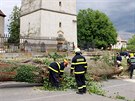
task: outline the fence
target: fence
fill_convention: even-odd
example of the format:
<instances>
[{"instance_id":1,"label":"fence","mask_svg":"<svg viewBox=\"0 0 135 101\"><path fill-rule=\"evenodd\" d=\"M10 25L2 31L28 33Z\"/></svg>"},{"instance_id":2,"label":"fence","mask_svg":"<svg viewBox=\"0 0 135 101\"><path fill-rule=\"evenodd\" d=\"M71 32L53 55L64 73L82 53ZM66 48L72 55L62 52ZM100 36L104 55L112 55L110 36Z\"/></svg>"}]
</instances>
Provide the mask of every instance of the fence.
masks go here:
<instances>
[{"instance_id":1,"label":"fence","mask_svg":"<svg viewBox=\"0 0 135 101\"><path fill-rule=\"evenodd\" d=\"M0 53L5 53L5 52L9 53L14 52L46 52L48 50L69 50L67 49L73 50L74 46L73 47L74 43L67 42L63 44L60 43L59 45L58 41L56 37L30 37L32 38L28 37L20 37L20 43L18 44L14 44L8 43L9 36L4 36L0 37Z\"/></svg>"}]
</instances>

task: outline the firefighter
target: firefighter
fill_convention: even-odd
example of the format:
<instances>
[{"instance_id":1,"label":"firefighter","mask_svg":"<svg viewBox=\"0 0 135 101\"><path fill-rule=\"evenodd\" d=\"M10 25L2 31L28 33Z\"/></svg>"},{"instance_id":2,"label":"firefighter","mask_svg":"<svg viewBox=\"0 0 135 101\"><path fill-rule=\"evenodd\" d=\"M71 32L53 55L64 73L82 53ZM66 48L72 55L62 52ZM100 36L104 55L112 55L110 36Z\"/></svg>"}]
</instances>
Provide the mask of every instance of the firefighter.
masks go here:
<instances>
[{"instance_id":1,"label":"firefighter","mask_svg":"<svg viewBox=\"0 0 135 101\"><path fill-rule=\"evenodd\" d=\"M59 79L61 75L62 77L64 70L64 68L67 67L68 63L67 59L66 61L65 59L64 61L60 63L58 62L52 62L49 66L49 81L53 87L54 87L58 88L59 86Z\"/></svg>"},{"instance_id":2,"label":"firefighter","mask_svg":"<svg viewBox=\"0 0 135 101\"><path fill-rule=\"evenodd\" d=\"M61 64L60 62L60 72L59 77L62 78L62 75L63 77L65 67L67 67L68 63L68 62L65 58L64 60Z\"/></svg>"},{"instance_id":3,"label":"firefighter","mask_svg":"<svg viewBox=\"0 0 135 101\"><path fill-rule=\"evenodd\" d=\"M134 70L135 68L135 59L134 55L130 55L129 57L130 57L127 61L129 66L130 78L131 79L132 79Z\"/></svg>"},{"instance_id":4,"label":"firefighter","mask_svg":"<svg viewBox=\"0 0 135 101\"><path fill-rule=\"evenodd\" d=\"M118 52L117 55L116 59L117 67L120 67L121 65L122 58L120 54Z\"/></svg>"},{"instance_id":5,"label":"firefighter","mask_svg":"<svg viewBox=\"0 0 135 101\"><path fill-rule=\"evenodd\" d=\"M76 81L78 88L78 92L75 93L80 94L86 93L86 86L85 82L86 78L85 80L85 74L87 71L87 63L85 57L82 56L81 54L82 54L79 48L76 48L75 51L75 55L72 59L71 69L70 70L70 74L73 75L73 70L74 72Z\"/></svg>"}]
</instances>

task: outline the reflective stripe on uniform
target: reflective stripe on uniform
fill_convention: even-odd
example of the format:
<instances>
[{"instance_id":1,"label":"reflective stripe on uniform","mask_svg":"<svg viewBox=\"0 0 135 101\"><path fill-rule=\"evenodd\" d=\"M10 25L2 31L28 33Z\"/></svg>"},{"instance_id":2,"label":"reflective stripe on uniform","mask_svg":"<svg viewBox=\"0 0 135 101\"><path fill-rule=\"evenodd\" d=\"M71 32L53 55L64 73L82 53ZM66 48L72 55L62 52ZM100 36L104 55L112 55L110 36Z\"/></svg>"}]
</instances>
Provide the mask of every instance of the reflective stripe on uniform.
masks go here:
<instances>
[{"instance_id":1,"label":"reflective stripe on uniform","mask_svg":"<svg viewBox=\"0 0 135 101\"><path fill-rule=\"evenodd\" d=\"M74 67L72 67L69 69L74 69Z\"/></svg>"},{"instance_id":2,"label":"reflective stripe on uniform","mask_svg":"<svg viewBox=\"0 0 135 101\"><path fill-rule=\"evenodd\" d=\"M84 66L86 68L89 66Z\"/></svg>"},{"instance_id":3,"label":"reflective stripe on uniform","mask_svg":"<svg viewBox=\"0 0 135 101\"><path fill-rule=\"evenodd\" d=\"M86 87L86 85L83 85L83 87Z\"/></svg>"},{"instance_id":4,"label":"reflective stripe on uniform","mask_svg":"<svg viewBox=\"0 0 135 101\"><path fill-rule=\"evenodd\" d=\"M48 68L57 73L59 72L51 67L48 67Z\"/></svg>"},{"instance_id":5,"label":"reflective stripe on uniform","mask_svg":"<svg viewBox=\"0 0 135 101\"><path fill-rule=\"evenodd\" d=\"M60 70L60 72L64 72L64 70Z\"/></svg>"},{"instance_id":6,"label":"reflective stripe on uniform","mask_svg":"<svg viewBox=\"0 0 135 101\"><path fill-rule=\"evenodd\" d=\"M86 87L86 85L82 85L84 86L78 87L78 89L82 89Z\"/></svg>"},{"instance_id":7,"label":"reflective stripe on uniform","mask_svg":"<svg viewBox=\"0 0 135 101\"><path fill-rule=\"evenodd\" d=\"M79 89L83 89L83 86L79 87L77 88Z\"/></svg>"},{"instance_id":8,"label":"reflective stripe on uniform","mask_svg":"<svg viewBox=\"0 0 135 101\"><path fill-rule=\"evenodd\" d=\"M83 64L87 64L87 62L78 62L76 63L72 63L72 65L78 65Z\"/></svg>"},{"instance_id":9,"label":"reflective stripe on uniform","mask_svg":"<svg viewBox=\"0 0 135 101\"><path fill-rule=\"evenodd\" d=\"M80 72L74 72L74 74L82 74L86 72L84 71Z\"/></svg>"},{"instance_id":10,"label":"reflective stripe on uniform","mask_svg":"<svg viewBox=\"0 0 135 101\"><path fill-rule=\"evenodd\" d=\"M56 62L59 68L60 71L60 66L58 62Z\"/></svg>"}]
</instances>

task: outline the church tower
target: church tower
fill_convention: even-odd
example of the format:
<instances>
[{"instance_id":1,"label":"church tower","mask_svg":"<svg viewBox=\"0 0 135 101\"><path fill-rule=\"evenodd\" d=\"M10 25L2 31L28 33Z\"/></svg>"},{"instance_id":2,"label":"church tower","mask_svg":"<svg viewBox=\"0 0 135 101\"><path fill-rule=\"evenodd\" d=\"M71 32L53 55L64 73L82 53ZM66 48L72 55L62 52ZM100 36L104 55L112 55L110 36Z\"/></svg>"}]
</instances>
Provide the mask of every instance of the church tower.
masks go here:
<instances>
[{"instance_id":1,"label":"church tower","mask_svg":"<svg viewBox=\"0 0 135 101\"><path fill-rule=\"evenodd\" d=\"M3 36L4 36L4 19L6 16L0 9L0 37Z\"/></svg>"},{"instance_id":2,"label":"church tower","mask_svg":"<svg viewBox=\"0 0 135 101\"><path fill-rule=\"evenodd\" d=\"M22 0L21 13L21 17L20 32L21 36L34 37L50 37L48 38L54 37L63 36L67 42L75 43L74 44L76 47L77 45L77 31L76 6L76 0Z\"/></svg>"}]
</instances>

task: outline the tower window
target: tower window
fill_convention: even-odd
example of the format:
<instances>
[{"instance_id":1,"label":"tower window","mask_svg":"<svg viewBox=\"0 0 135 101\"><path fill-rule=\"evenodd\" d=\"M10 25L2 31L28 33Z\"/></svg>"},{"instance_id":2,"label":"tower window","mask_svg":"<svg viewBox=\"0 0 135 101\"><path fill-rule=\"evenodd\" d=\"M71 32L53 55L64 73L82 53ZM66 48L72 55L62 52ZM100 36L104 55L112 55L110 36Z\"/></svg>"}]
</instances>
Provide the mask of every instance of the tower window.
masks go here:
<instances>
[{"instance_id":1,"label":"tower window","mask_svg":"<svg viewBox=\"0 0 135 101\"><path fill-rule=\"evenodd\" d=\"M59 22L59 26L61 29L62 24L63 23Z\"/></svg>"},{"instance_id":2,"label":"tower window","mask_svg":"<svg viewBox=\"0 0 135 101\"><path fill-rule=\"evenodd\" d=\"M61 0L59 3L59 6L62 6Z\"/></svg>"}]
</instances>

